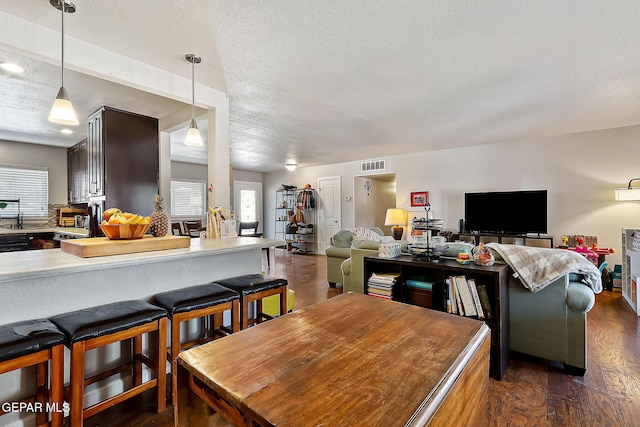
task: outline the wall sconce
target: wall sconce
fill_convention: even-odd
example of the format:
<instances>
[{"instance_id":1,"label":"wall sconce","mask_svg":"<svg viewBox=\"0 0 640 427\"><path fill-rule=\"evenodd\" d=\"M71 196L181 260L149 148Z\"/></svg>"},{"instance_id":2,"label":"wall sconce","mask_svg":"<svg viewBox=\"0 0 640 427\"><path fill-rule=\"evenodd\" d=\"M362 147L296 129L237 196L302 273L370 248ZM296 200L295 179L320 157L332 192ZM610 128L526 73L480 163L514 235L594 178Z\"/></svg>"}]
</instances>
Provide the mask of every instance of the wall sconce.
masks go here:
<instances>
[{"instance_id":1,"label":"wall sconce","mask_svg":"<svg viewBox=\"0 0 640 427\"><path fill-rule=\"evenodd\" d=\"M619 188L615 190L615 201L636 201L640 200L640 188L632 188L632 182L640 179L640 178L635 178L630 180L626 188Z\"/></svg>"},{"instance_id":2,"label":"wall sconce","mask_svg":"<svg viewBox=\"0 0 640 427\"><path fill-rule=\"evenodd\" d=\"M366 180L363 186L364 190L367 192L367 196L370 196L372 189L372 184L370 180Z\"/></svg>"}]
</instances>

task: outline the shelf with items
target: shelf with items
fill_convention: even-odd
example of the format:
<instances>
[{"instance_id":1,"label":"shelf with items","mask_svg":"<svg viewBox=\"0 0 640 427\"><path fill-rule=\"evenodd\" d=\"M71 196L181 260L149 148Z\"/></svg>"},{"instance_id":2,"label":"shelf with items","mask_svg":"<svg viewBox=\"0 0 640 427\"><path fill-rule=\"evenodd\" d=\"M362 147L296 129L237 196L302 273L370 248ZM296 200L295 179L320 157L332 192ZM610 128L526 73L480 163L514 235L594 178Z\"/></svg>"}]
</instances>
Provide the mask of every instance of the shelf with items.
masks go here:
<instances>
[{"instance_id":1,"label":"shelf with items","mask_svg":"<svg viewBox=\"0 0 640 427\"><path fill-rule=\"evenodd\" d=\"M640 316L640 295L638 292L638 280L640 280L640 229L622 229L622 294L624 298L638 316Z\"/></svg>"},{"instance_id":2,"label":"shelf with items","mask_svg":"<svg viewBox=\"0 0 640 427\"><path fill-rule=\"evenodd\" d=\"M368 283L373 274L391 273L399 275L392 296L394 300L436 310L450 312L446 303L448 291L447 282L456 277L463 277L467 281L472 280L486 291L486 298L489 304L491 315L481 319L491 328L491 376L496 379L501 379L507 367L509 348L508 274L509 270L508 265L495 265L488 267L483 267L473 264L463 265L451 260L430 261L425 259L415 259L407 254L394 258L383 258L376 256L368 256L364 258L364 273L365 283ZM479 319L477 315L468 317ZM365 294L369 293L365 286Z\"/></svg>"},{"instance_id":3,"label":"shelf with items","mask_svg":"<svg viewBox=\"0 0 640 427\"><path fill-rule=\"evenodd\" d=\"M481 243L497 242L498 243L522 245L527 246L529 241L533 242L537 241L548 242L549 248L554 248L553 241L553 236L543 235L533 235L490 233L484 233L465 232L461 233L454 233L450 236L452 241L465 241L473 244L477 246ZM533 246L538 246L537 244Z\"/></svg>"},{"instance_id":4,"label":"shelf with items","mask_svg":"<svg viewBox=\"0 0 640 427\"><path fill-rule=\"evenodd\" d=\"M23 216L20 209L20 199L0 199L0 226L4 227L3 220L15 220L15 224L17 229L23 229Z\"/></svg>"},{"instance_id":5,"label":"shelf with items","mask_svg":"<svg viewBox=\"0 0 640 427\"><path fill-rule=\"evenodd\" d=\"M315 253L316 243L315 236L316 232L315 223L315 201L316 199L315 190L310 188L299 189L288 187L276 190L275 227L274 238L287 241L285 248L287 252L306 254Z\"/></svg>"}]
</instances>

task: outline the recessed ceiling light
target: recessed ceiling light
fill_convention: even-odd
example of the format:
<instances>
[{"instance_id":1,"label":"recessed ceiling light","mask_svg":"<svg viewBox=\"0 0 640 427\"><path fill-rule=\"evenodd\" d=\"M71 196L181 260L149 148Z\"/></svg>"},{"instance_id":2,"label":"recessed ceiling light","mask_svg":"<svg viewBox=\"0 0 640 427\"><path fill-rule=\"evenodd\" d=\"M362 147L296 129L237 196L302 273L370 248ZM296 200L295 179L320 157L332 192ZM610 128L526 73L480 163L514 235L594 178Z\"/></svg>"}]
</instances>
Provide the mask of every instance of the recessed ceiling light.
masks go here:
<instances>
[{"instance_id":1,"label":"recessed ceiling light","mask_svg":"<svg viewBox=\"0 0 640 427\"><path fill-rule=\"evenodd\" d=\"M25 69L17 64L9 62L4 62L0 63L0 68L8 72L15 73L21 73L25 72Z\"/></svg>"},{"instance_id":2,"label":"recessed ceiling light","mask_svg":"<svg viewBox=\"0 0 640 427\"><path fill-rule=\"evenodd\" d=\"M60 132L64 134L72 134L73 132L72 130L68 129L64 128L66 129L61 129Z\"/></svg>"}]
</instances>

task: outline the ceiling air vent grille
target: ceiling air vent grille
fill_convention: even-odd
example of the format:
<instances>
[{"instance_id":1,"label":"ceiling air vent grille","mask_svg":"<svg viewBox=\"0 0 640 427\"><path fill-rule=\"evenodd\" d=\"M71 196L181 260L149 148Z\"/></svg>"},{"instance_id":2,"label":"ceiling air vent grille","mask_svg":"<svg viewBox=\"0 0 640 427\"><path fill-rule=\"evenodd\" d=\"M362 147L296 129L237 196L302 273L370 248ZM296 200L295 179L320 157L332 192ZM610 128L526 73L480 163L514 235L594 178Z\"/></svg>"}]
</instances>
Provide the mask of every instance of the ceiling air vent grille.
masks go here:
<instances>
[{"instance_id":1,"label":"ceiling air vent grille","mask_svg":"<svg viewBox=\"0 0 640 427\"><path fill-rule=\"evenodd\" d=\"M361 162L361 172L381 171L385 170L385 160L374 160L372 161Z\"/></svg>"}]
</instances>

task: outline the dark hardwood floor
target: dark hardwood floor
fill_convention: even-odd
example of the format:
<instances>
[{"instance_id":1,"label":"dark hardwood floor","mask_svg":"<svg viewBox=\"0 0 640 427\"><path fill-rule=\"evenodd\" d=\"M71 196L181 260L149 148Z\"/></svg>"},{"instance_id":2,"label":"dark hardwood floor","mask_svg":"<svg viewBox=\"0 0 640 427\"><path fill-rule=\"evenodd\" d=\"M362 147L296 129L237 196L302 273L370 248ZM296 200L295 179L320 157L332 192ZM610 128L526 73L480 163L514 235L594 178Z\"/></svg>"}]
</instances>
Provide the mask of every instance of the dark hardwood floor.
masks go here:
<instances>
[{"instance_id":1,"label":"dark hardwood floor","mask_svg":"<svg viewBox=\"0 0 640 427\"><path fill-rule=\"evenodd\" d=\"M588 314L588 368L585 377L577 377L564 374L560 364L516 354L511 355L508 371L502 381L489 380L489 426L543 426L547 427L564 426L576 427L585 426L640 426L640 321L623 299L620 292L604 291L596 297L596 305ZM295 309L326 300L341 293L341 288L329 288L325 280L325 256L288 254L276 249L276 255L271 254L272 269L267 269L265 258L263 267L269 274L287 278L291 287L295 292ZM85 426L169 427L174 425L172 407L159 414L153 411L153 394L147 394L116 406L87 420ZM180 426L225 426L229 425L186 389L180 389Z\"/></svg>"}]
</instances>

